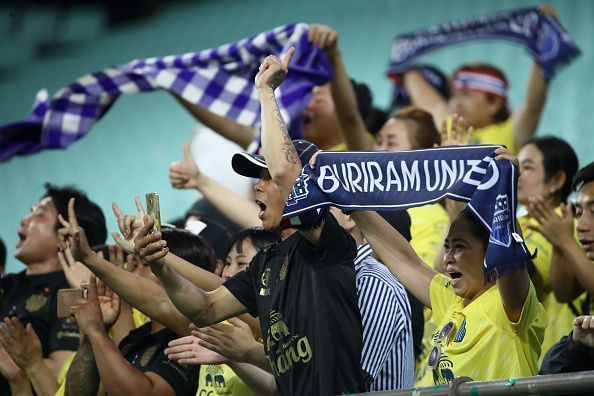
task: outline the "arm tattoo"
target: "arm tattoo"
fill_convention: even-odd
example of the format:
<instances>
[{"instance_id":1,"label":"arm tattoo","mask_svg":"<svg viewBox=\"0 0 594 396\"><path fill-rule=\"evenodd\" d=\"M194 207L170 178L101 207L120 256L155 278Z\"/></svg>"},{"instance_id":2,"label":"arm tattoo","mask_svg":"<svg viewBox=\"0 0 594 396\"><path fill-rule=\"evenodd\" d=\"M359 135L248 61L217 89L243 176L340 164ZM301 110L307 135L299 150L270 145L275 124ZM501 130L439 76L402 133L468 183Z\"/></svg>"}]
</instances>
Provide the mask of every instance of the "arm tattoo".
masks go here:
<instances>
[{"instance_id":1,"label":"arm tattoo","mask_svg":"<svg viewBox=\"0 0 594 396\"><path fill-rule=\"evenodd\" d=\"M99 387L100 379L93 352L89 339L86 336L81 343L76 355L73 360L66 376L65 392L65 396L73 395L94 396L96 395Z\"/></svg>"}]
</instances>

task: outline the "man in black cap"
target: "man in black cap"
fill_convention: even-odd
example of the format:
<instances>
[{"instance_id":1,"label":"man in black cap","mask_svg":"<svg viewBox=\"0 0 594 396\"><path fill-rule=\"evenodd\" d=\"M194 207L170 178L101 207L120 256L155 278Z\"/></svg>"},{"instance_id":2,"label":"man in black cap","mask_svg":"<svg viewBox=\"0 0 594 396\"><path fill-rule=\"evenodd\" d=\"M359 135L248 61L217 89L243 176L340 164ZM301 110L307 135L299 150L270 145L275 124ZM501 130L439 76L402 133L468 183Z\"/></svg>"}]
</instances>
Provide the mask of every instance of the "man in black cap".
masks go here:
<instances>
[{"instance_id":1,"label":"man in black cap","mask_svg":"<svg viewBox=\"0 0 594 396\"><path fill-rule=\"evenodd\" d=\"M254 187L256 202L260 208L259 217L264 228L279 232L282 240L267 247L255 256L248 269L231 278L215 291L208 293L192 286L162 261L168 252L158 233L146 235L153 221L149 220L136 239L136 251L160 279L172 301L181 312L196 324L202 327L245 312L260 317L266 360L258 364L275 375L277 391L282 394L340 394L364 391L360 365L362 342L361 316L358 309L353 261L356 255L355 242L330 213L326 211L317 223L303 224L300 230L280 228L285 203L302 168L318 149L307 141L291 141L275 100L274 91L284 78L293 50L289 51L283 62L271 55L264 61L256 77L256 84L262 107L262 157L245 153L235 155L232 164L236 172L245 176L260 178Z\"/></svg>"}]
</instances>

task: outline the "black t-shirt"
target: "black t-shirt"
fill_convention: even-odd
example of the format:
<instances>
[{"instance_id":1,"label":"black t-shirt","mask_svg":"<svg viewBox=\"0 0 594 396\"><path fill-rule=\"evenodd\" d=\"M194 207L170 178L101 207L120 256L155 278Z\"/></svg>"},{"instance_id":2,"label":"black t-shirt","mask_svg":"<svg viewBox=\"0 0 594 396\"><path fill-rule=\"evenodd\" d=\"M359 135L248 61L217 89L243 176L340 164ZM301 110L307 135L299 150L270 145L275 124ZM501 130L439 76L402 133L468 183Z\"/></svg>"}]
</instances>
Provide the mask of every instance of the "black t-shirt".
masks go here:
<instances>
[{"instance_id":1,"label":"black t-shirt","mask_svg":"<svg viewBox=\"0 0 594 396\"><path fill-rule=\"evenodd\" d=\"M151 335L151 323L149 322L136 329L131 331L120 343L119 348L126 360L143 373L150 372L157 374L165 380L173 389L177 395L195 395L197 390L199 367L198 365L181 365L174 361L170 361L165 355L163 351L167 348L169 340L170 341L179 337L169 329L163 329Z\"/></svg>"},{"instance_id":2,"label":"black t-shirt","mask_svg":"<svg viewBox=\"0 0 594 396\"><path fill-rule=\"evenodd\" d=\"M0 279L0 319L16 316L24 326L30 322L41 342L44 358L48 357L52 352L60 350L77 350L79 345L79 332L77 327L69 324L57 317L57 290L70 287L63 272L59 271L36 275L26 275L25 270L17 274L10 274ZM0 374L0 395L9 387L6 380Z\"/></svg>"},{"instance_id":3,"label":"black t-shirt","mask_svg":"<svg viewBox=\"0 0 594 396\"><path fill-rule=\"evenodd\" d=\"M310 395L324 395L360 392L364 391L360 364L362 344L362 328L355 284L355 274L353 261L356 255L356 243L329 212L325 215L325 223L317 248L298 232L284 241L270 245L256 255L247 270L239 273L223 284L254 316L259 316L264 340L265 352L276 379L279 394Z\"/></svg>"}]
</instances>

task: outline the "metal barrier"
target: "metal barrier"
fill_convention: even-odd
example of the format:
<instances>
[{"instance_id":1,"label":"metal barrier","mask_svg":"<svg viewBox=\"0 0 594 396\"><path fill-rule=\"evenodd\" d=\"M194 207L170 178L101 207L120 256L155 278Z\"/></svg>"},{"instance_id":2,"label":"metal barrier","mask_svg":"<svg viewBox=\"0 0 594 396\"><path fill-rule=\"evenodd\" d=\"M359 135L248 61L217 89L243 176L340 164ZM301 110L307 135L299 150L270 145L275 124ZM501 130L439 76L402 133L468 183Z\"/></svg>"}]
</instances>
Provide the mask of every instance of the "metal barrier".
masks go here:
<instances>
[{"instance_id":1,"label":"metal barrier","mask_svg":"<svg viewBox=\"0 0 594 396\"><path fill-rule=\"evenodd\" d=\"M580 372L505 379L490 381L474 381L468 377L459 377L449 384L390 391L372 393L367 395L398 396L402 395L425 396L484 396L507 395L558 395L562 394L573 395L594 395L594 371Z\"/></svg>"}]
</instances>

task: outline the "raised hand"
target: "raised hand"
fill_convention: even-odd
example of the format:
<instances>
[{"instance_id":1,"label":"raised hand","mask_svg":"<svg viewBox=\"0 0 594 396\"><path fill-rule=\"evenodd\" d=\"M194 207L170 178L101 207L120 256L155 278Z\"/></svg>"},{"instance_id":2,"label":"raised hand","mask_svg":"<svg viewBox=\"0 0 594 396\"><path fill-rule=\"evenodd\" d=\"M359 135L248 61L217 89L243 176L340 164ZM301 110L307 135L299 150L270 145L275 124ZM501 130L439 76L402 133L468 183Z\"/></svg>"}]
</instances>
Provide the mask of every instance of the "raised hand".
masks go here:
<instances>
[{"instance_id":1,"label":"raised hand","mask_svg":"<svg viewBox=\"0 0 594 396\"><path fill-rule=\"evenodd\" d=\"M584 316L580 316L574 319L573 341L576 343L581 344L590 348L594 348L594 316L590 315L586 315Z\"/></svg>"},{"instance_id":2,"label":"raised hand","mask_svg":"<svg viewBox=\"0 0 594 396\"><path fill-rule=\"evenodd\" d=\"M570 205L563 203L561 205L561 216L555 213L554 208L547 204L542 197L539 196L530 198L530 202L527 207L528 212L538 223L537 225L533 224L528 224L529 229L539 232L550 242L556 246L561 246L573 240L574 221L572 209Z\"/></svg>"},{"instance_id":3,"label":"raised hand","mask_svg":"<svg viewBox=\"0 0 594 396\"><path fill-rule=\"evenodd\" d=\"M223 364L228 363L229 360L219 354L204 347L199 344L199 339L194 336L190 335L173 340L168 343L168 347L163 351L169 360L174 360L181 364Z\"/></svg>"},{"instance_id":4,"label":"raised hand","mask_svg":"<svg viewBox=\"0 0 594 396\"><path fill-rule=\"evenodd\" d=\"M0 326L0 344L10 356L16 365L25 371L43 360L42 349L41 342L29 322L25 328L16 317L10 318L6 317Z\"/></svg>"},{"instance_id":5,"label":"raised hand","mask_svg":"<svg viewBox=\"0 0 594 396\"><path fill-rule=\"evenodd\" d=\"M98 299L105 328L108 329L113 325L119 316L120 312L120 298L112 289L99 279L97 279L96 283Z\"/></svg>"},{"instance_id":6,"label":"raised hand","mask_svg":"<svg viewBox=\"0 0 594 396\"><path fill-rule=\"evenodd\" d=\"M453 113L451 121L451 126L448 132L448 120L444 120L442 123L440 132L441 138L441 147L469 145L472 140L474 129L472 126L466 126L465 122L463 117Z\"/></svg>"},{"instance_id":7,"label":"raised hand","mask_svg":"<svg viewBox=\"0 0 594 396\"><path fill-rule=\"evenodd\" d=\"M77 301L75 306L71 307L71 313L75 318L80 330L89 337L105 330L103 320L101 308L99 302L98 295L97 282L95 276L91 276L89 283L81 285L81 287L87 290L87 298L82 298Z\"/></svg>"},{"instance_id":8,"label":"raised hand","mask_svg":"<svg viewBox=\"0 0 594 396\"><path fill-rule=\"evenodd\" d=\"M262 346L254 338L250 328L246 323L236 318L228 319L229 324L218 323L204 328L199 328L194 325L190 325L192 335L201 339L198 344L212 351L216 352L232 361L240 362L244 362L252 348Z\"/></svg>"},{"instance_id":9,"label":"raised hand","mask_svg":"<svg viewBox=\"0 0 594 396\"><path fill-rule=\"evenodd\" d=\"M112 232L112 236L118 245L122 247L126 252L131 254L134 253L134 240L143 225L143 219L145 215L144 209L140 201L139 197L135 197L135 203L137 210L137 217L130 215L124 215L121 211L116 203L112 203L112 209L116 217L120 231L123 235L123 236L116 232Z\"/></svg>"},{"instance_id":10,"label":"raised hand","mask_svg":"<svg viewBox=\"0 0 594 396\"><path fill-rule=\"evenodd\" d=\"M507 160L511 162L518 167L519 167L519 162L517 157L512 151L507 148L502 146L503 147L498 147L495 151L496 155L494 160Z\"/></svg>"},{"instance_id":11,"label":"raised hand","mask_svg":"<svg viewBox=\"0 0 594 396\"><path fill-rule=\"evenodd\" d=\"M145 215L143 219L144 221L144 226L139 231L134 241L135 245L134 250L145 266L153 262L157 262L166 256L169 251L167 247L166 241L161 239L161 232L156 232L149 235L149 232L153 225L154 219Z\"/></svg>"},{"instance_id":12,"label":"raised hand","mask_svg":"<svg viewBox=\"0 0 594 396\"><path fill-rule=\"evenodd\" d=\"M310 24L308 32L308 41L324 50L328 53L333 53L338 47L338 36L337 32L330 27L326 25L318 24Z\"/></svg>"},{"instance_id":13,"label":"raised hand","mask_svg":"<svg viewBox=\"0 0 594 396\"><path fill-rule=\"evenodd\" d=\"M169 168L169 177L172 187L180 189L194 188L198 188L199 180L201 173L192 155L190 147L190 142L186 142L184 145L184 160L172 162Z\"/></svg>"},{"instance_id":14,"label":"raised hand","mask_svg":"<svg viewBox=\"0 0 594 396\"><path fill-rule=\"evenodd\" d=\"M58 243L60 250L64 252L68 248L70 248L71 255L75 261L79 261L83 262L91 255L95 253L89 245L84 231L78 224L74 208L75 203L75 199L71 198L68 203L68 221L64 220L61 215L58 215L58 219L64 228L58 229Z\"/></svg>"},{"instance_id":15,"label":"raised hand","mask_svg":"<svg viewBox=\"0 0 594 396\"><path fill-rule=\"evenodd\" d=\"M58 251L58 257L64 273L69 284L71 288L76 288L80 287L80 284L89 282L91 272L82 262L75 260L73 256L70 248L67 248L63 251Z\"/></svg>"},{"instance_id":16,"label":"raised hand","mask_svg":"<svg viewBox=\"0 0 594 396\"><path fill-rule=\"evenodd\" d=\"M282 61L274 55L270 55L264 59L263 63L260 66L255 78L255 84L257 89L272 92L281 84L288 72L288 66L295 51L295 47L290 47Z\"/></svg>"}]
</instances>

